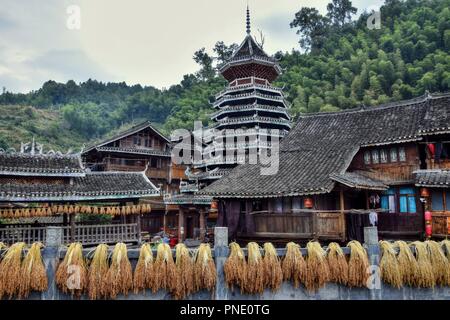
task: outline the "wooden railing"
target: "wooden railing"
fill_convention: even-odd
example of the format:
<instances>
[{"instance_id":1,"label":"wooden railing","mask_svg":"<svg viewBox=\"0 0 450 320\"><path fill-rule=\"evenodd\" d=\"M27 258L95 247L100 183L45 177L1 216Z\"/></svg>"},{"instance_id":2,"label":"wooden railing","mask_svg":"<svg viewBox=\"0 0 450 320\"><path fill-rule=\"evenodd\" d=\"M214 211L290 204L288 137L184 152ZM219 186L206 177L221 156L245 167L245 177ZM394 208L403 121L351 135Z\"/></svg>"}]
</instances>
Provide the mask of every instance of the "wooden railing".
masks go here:
<instances>
[{"instance_id":1,"label":"wooden railing","mask_svg":"<svg viewBox=\"0 0 450 320\"><path fill-rule=\"evenodd\" d=\"M110 244L119 242L134 243L140 242L140 231L137 224L109 224L107 225L76 225L72 234L70 226L61 227L63 230L63 243L66 244L73 242L80 242L84 245L96 245L102 243ZM12 225L4 228L0 228L0 241L6 244L11 244L17 242L24 242L28 244L35 242L45 242L46 238L46 227L16 227Z\"/></svg>"},{"instance_id":2,"label":"wooden railing","mask_svg":"<svg viewBox=\"0 0 450 320\"><path fill-rule=\"evenodd\" d=\"M2 242L9 245L18 242L24 242L28 244L31 244L35 242L45 242L46 238L46 227L40 227L22 226L16 227L13 225L11 225L1 228L0 228L0 242Z\"/></svg>"},{"instance_id":3,"label":"wooden railing","mask_svg":"<svg viewBox=\"0 0 450 320\"><path fill-rule=\"evenodd\" d=\"M346 236L344 212L333 211L311 211L303 210L303 211L288 213L270 213L266 211L253 212L246 215L246 224L249 228L255 230L246 233L251 237L298 239L331 239L344 241Z\"/></svg>"}]
</instances>

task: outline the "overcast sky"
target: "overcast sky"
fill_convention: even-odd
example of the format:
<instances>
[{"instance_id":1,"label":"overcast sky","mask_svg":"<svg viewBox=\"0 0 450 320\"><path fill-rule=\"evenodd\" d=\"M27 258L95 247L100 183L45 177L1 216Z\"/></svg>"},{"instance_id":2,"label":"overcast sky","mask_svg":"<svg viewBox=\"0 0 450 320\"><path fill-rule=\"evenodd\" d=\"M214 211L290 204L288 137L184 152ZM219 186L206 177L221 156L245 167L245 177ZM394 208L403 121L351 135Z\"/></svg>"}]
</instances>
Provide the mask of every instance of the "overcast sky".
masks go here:
<instances>
[{"instance_id":1,"label":"overcast sky","mask_svg":"<svg viewBox=\"0 0 450 320\"><path fill-rule=\"evenodd\" d=\"M91 78L109 82L125 81L129 84L153 85L160 88L179 83L184 74L196 72L197 67L192 58L193 52L203 47L210 51L217 40L221 40L228 44L233 42L240 43L245 36L245 16L246 0L54 0L0 0L0 86L14 92L26 92L37 89L46 81L50 79L62 82L72 79L78 82ZM288 51L298 47L298 37L289 25L297 11L304 6L314 6L323 13L329 0L249 0L252 19L252 32L255 36L260 28L265 36L265 49L270 55L279 50ZM81 24L79 29L69 29L67 23L72 16L66 12L70 5L77 5L80 9ZM352 4L359 9L358 13L379 5L383 0L354 0Z\"/></svg>"}]
</instances>

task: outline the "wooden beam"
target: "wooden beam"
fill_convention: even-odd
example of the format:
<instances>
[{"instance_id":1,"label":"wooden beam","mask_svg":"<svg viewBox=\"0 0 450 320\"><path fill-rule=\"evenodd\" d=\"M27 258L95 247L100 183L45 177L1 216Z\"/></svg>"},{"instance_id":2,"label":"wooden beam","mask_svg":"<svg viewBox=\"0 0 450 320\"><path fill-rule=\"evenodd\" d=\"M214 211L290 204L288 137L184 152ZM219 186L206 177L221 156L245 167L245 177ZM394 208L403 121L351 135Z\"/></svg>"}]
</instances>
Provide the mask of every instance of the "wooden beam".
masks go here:
<instances>
[{"instance_id":1,"label":"wooden beam","mask_svg":"<svg viewBox=\"0 0 450 320\"><path fill-rule=\"evenodd\" d=\"M340 204L340 211L343 213L345 210L345 206L344 193L342 188L341 187L339 192Z\"/></svg>"},{"instance_id":2,"label":"wooden beam","mask_svg":"<svg viewBox=\"0 0 450 320\"><path fill-rule=\"evenodd\" d=\"M72 214L70 216L69 214L70 230L70 236L71 242L75 242L75 234L76 230L75 221L75 216L76 215Z\"/></svg>"}]
</instances>

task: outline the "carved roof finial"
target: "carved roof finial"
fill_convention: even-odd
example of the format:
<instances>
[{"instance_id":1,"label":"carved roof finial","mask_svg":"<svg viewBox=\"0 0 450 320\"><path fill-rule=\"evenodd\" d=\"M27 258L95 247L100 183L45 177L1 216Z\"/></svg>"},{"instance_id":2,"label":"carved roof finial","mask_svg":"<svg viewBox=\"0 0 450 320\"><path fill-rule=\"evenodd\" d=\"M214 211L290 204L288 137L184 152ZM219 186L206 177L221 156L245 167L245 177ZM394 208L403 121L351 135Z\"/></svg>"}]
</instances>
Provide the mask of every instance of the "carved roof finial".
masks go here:
<instances>
[{"instance_id":1,"label":"carved roof finial","mask_svg":"<svg viewBox=\"0 0 450 320\"><path fill-rule=\"evenodd\" d=\"M246 30L247 34L250 34L251 32L251 27L250 12L248 2L247 4L247 13L246 26Z\"/></svg>"}]
</instances>

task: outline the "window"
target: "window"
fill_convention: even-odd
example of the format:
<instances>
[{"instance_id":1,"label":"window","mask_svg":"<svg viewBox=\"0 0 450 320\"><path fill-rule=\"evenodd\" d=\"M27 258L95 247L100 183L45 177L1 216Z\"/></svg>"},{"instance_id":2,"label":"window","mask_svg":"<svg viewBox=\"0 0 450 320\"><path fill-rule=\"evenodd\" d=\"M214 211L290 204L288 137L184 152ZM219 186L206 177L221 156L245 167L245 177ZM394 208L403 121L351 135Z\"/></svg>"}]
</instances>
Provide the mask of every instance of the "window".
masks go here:
<instances>
[{"instance_id":1,"label":"window","mask_svg":"<svg viewBox=\"0 0 450 320\"><path fill-rule=\"evenodd\" d=\"M381 199L381 208L387 210L388 210L389 213L393 213L396 212L395 190L396 189L390 188L382 194Z\"/></svg>"},{"instance_id":2,"label":"window","mask_svg":"<svg viewBox=\"0 0 450 320\"><path fill-rule=\"evenodd\" d=\"M445 190L433 190L431 193L431 202L432 211L450 211L450 192Z\"/></svg>"},{"instance_id":3,"label":"window","mask_svg":"<svg viewBox=\"0 0 450 320\"><path fill-rule=\"evenodd\" d=\"M415 192L414 188L410 187L401 187L399 191L400 205L400 212L403 213L415 213L417 212L416 207L416 201Z\"/></svg>"},{"instance_id":4,"label":"window","mask_svg":"<svg viewBox=\"0 0 450 320\"><path fill-rule=\"evenodd\" d=\"M370 164L371 162L371 158L370 151L365 151L364 154L364 163L366 164Z\"/></svg>"},{"instance_id":5,"label":"window","mask_svg":"<svg viewBox=\"0 0 450 320\"><path fill-rule=\"evenodd\" d=\"M145 141L145 147L152 147L152 140L150 138L146 138Z\"/></svg>"},{"instance_id":6,"label":"window","mask_svg":"<svg viewBox=\"0 0 450 320\"><path fill-rule=\"evenodd\" d=\"M386 163L388 162L387 155L387 151L385 149L381 149L380 152L380 162L382 163Z\"/></svg>"},{"instance_id":7,"label":"window","mask_svg":"<svg viewBox=\"0 0 450 320\"><path fill-rule=\"evenodd\" d=\"M152 168L157 168L158 166L158 159L156 158L151 158L150 165Z\"/></svg>"},{"instance_id":8,"label":"window","mask_svg":"<svg viewBox=\"0 0 450 320\"><path fill-rule=\"evenodd\" d=\"M396 148L391 148L390 151L390 162L396 162L398 161L397 150Z\"/></svg>"},{"instance_id":9,"label":"window","mask_svg":"<svg viewBox=\"0 0 450 320\"><path fill-rule=\"evenodd\" d=\"M374 164L378 164L379 162L379 154L378 150L372 150L372 163Z\"/></svg>"},{"instance_id":10,"label":"window","mask_svg":"<svg viewBox=\"0 0 450 320\"><path fill-rule=\"evenodd\" d=\"M400 147L398 150L398 153L399 161L403 162L406 161L406 154L405 149L404 147Z\"/></svg>"}]
</instances>

